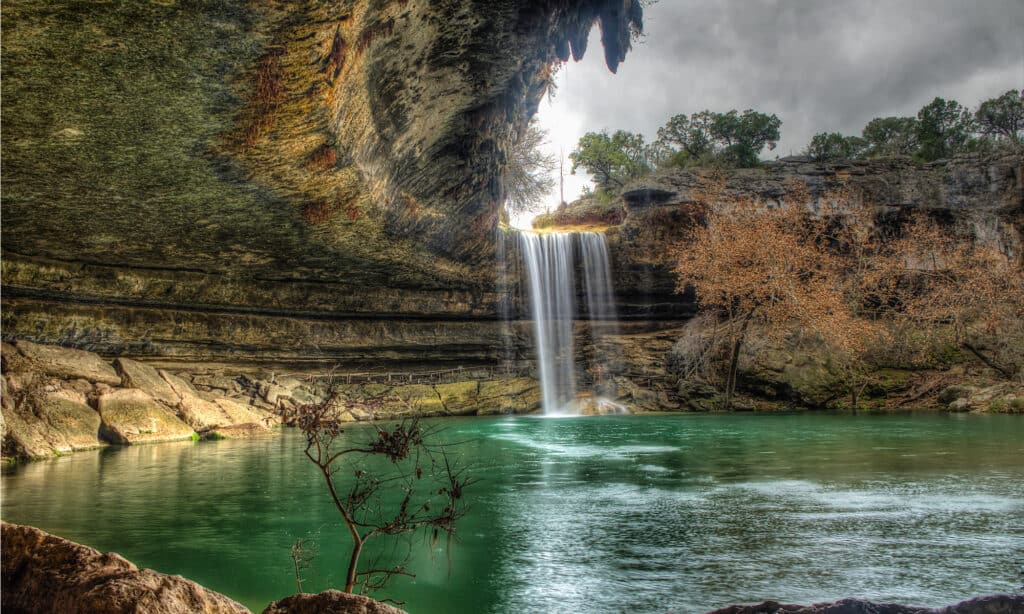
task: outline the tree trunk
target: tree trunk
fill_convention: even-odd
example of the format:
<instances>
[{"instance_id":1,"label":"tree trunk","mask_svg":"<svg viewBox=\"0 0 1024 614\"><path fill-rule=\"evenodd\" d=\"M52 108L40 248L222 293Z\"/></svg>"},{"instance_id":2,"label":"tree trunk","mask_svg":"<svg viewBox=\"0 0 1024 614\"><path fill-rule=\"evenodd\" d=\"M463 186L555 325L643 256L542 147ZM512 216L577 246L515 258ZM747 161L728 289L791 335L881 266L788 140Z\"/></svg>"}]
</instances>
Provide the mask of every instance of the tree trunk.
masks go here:
<instances>
[{"instance_id":1,"label":"tree trunk","mask_svg":"<svg viewBox=\"0 0 1024 614\"><path fill-rule=\"evenodd\" d=\"M736 389L739 354L743 343L745 339L745 335L754 311L750 311L745 317L738 336L734 343L731 354L729 369L726 384L726 396L724 406L725 410L731 410L733 397Z\"/></svg>"},{"instance_id":2,"label":"tree trunk","mask_svg":"<svg viewBox=\"0 0 1024 614\"><path fill-rule=\"evenodd\" d=\"M964 341L960 344L977 357L982 362L987 366L1000 373L1003 377L1008 379L1013 377L1013 372L1009 369L996 363L991 359L982 354L981 351L968 342Z\"/></svg>"},{"instance_id":3,"label":"tree trunk","mask_svg":"<svg viewBox=\"0 0 1024 614\"><path fill-rule=\"evenodd\" d=\"M348 593L352 593L356 582L357 566L363 545L362 541L357 539L354 543L347 574L344 592Z\"/></svg>"}]
</instances>

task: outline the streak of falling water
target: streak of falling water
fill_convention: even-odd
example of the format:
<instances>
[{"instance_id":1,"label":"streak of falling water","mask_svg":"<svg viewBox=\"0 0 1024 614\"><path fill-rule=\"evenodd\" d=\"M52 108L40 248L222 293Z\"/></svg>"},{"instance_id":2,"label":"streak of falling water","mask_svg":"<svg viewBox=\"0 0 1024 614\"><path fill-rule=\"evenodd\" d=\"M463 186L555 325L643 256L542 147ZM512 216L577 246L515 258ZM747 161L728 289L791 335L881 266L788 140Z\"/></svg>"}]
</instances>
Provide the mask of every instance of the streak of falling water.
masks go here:
<instances>
[{"instance_id":1,"label":"streak of falling water","mask_svg":"<svg viewBox=\"0 0 1024 614\"><path fill-rule=\"evenodd\" d=\"M583 266L585 290L592 342L595 346L594 385L595 397L605 393L608 385L606 379L610 372L610 353L600 342L609 335L618 335L618 320L615 306L609 254L605 235L594 232L583 232L578 235L580 239Z\"/></svg>"},{"instance_id":2,"label":"streak of falling water","mask_svg":"<svg viewBox=\"0 0 1024 614\"><path fill-rule=\"evenodd\" d=\"M542 404L545 415L560 415L576 413L576 385L574 345L575 295L573 246L573 234L567 233L539 234L519 232L519 243L526 270L542 394Z\"/></svg>"},{"instance_id":3,"label":"streak of falling water","mask_svg":"<svg viewBox=\"0 0 1024 614\"><path fill-rule=\"evenodd\" d=\"M544 415L564 415L581 413L577 390L574 326L577 314L575 300L577 293L575 273L579 261L582 266L582 291L595 358L589 369L594 373L593 396L588 400L599 413L617 412L626 409L604 396L613 396L610 383L611 359L615 352L601 343L602 339L617 333L618 327L608 249L604 235L592 232L550 234L519 233L519 244L525 269L531 315L533 321L536 352Z\"/></svg>"}]
</instances>

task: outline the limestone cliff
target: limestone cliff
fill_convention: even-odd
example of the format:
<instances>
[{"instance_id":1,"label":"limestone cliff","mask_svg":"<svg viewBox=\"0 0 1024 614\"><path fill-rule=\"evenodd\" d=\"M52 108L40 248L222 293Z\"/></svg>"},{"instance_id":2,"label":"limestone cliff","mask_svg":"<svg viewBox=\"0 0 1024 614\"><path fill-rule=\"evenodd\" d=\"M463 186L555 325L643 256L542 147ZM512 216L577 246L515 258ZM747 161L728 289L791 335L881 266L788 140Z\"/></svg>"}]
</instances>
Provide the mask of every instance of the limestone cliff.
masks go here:
<instances>
[{"instance_id":1,"label":"limestone cliff","mask_svg":"<svg viewBox=\"0 0 1024 614\"><path fill-rule=\"evenodd\" d=\"M495 317L491 259L506 148L520 135L544 93L553 61L583 54L592 25L600 25L607 65L615 71L640 25L640 4L629 0L461 0L223 1L198 0L83 2L31 0L3 5L3 251L4 335L95 348L109 353L172 354L201 359L235 354L274 357L321 352L327 359L347 359L367 348L410 348L464 346L472 360L494 341L475 322Z\"/></svg>"}]
</instances>

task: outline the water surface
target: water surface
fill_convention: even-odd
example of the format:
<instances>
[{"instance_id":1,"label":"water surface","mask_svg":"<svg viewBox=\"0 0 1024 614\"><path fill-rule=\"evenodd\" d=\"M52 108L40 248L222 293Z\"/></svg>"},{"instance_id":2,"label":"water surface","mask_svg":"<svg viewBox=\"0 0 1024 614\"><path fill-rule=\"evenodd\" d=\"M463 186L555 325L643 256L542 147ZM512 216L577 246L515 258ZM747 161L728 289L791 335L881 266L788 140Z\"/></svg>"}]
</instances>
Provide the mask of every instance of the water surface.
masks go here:
<instances>
[{"instance_id":1,"label":"water surface","mask_svg":"<svg viewBox=\"0 0 1024 614\"><path fill-rule=\"evenodd\" d=\"M473 508L460 527L460 540L446 551L443 543L415 542L415 580L397 579L384 595L403 601L409 612L699 612L733 603L771 598L792 602L813 602L851 596L937 607L974 595L1012 590L1017 584L1015 560L1024 559L1024 420L1011 416L664 415L550 419L522 418L442 420L444 439L462 442L455 450L480 480L469 492ZM2 518L29 524L103 550L114 550L141 566L183 575L260 611L269 601L296 592L288 548L300 536L318 541L320 554L305 575L307 592L339 585L347 555L343 532L315 468L301 455L301 435L289 430L269 440L158 444L85 453L13 467L3 478Z\"/></svg>"}]
</instances>

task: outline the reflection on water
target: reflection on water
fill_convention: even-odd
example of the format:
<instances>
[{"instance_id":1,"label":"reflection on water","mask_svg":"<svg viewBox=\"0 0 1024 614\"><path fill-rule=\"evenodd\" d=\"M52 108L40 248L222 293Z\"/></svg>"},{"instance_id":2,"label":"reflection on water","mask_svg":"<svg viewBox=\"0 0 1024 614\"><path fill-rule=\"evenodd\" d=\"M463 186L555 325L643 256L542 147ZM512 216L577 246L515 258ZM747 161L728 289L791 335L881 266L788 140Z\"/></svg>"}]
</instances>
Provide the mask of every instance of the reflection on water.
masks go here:
<instances>
[{"instance_id":1,"label":"reflection on water","mask_svg":"<svg viewBox=\"0 0 1024 614\"><path fill-rule=\"evenodd\" d=\"M1024 558L1024 421L1011 416L729 416L624 416L552 420L520 418L444 420L443 437L462 442L459 453L481 481L470 490L472 508L452 549L417 543L416 579L396 581L388 594L406 602L409 612L623 611L697 612L731 603L775 598L796 603L855 596L936 606L974 595L1010 590L1016 584L1014 560ZM314 468L304 458L295 432L270 440L171 443L83 453L14 467L3 479L2 518L33 525L104 550L115 550L142 566L187 576L259 610L272 600L295 591L287 549L296 538L312 536L320 542L320 555L307 575L307 591L339 584L346 555L343 534Z\"/></svg>"}]
</instances>

